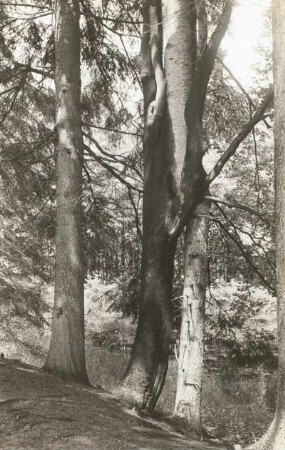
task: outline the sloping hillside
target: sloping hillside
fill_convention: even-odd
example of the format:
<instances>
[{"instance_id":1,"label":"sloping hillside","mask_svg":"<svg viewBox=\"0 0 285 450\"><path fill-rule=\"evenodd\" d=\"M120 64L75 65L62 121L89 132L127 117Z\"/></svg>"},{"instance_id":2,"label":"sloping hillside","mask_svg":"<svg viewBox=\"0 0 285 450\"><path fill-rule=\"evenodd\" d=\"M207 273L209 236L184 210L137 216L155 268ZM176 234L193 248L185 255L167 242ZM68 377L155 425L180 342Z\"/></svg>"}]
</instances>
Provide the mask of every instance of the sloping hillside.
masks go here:
<instances>
[{"instance_id":1,"label":"sloping hillside","mask_svg":"<svg viewBox=\"0 0 285 450\"><path fill-rule=\"evenodd\" d=\"M0 396L1 400L0 417L0 448L5 450L42 449L64 450L71 449L81 450L86 449L98 450L149 449L167 449L208 450L216 448L204 442L190 441L167 424L150 418L139 417L137 413L127 409L123 403L117 400L110 394L100 388L94 388L63 381L33 366L23 364L14 360L0 360Z\"/></svg>"}]
</instances>

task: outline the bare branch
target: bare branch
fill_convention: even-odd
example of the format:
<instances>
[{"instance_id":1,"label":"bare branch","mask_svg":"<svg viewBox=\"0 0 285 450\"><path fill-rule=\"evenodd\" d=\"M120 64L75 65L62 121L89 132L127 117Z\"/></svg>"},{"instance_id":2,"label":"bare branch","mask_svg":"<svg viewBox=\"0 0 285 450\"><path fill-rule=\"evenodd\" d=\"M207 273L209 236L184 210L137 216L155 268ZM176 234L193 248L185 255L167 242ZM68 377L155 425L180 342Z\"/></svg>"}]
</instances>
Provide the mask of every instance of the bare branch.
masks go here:
<instances>
[{"instance_id":1,"label":"bare branch","mask_svg":"<svg viewBox=\"0 0 285 450\"><path fill-rule=\"evenodd\" d=\"M83 122L82 125L87 127L99 129L106 131L113 132L121 134L130 135L138 137L143 137L143 135L141 133L137 132L138 133L116 129L100 126L93 124L85 122Z\"/></svg>"},{"instance_id":2,"label":"bare branch","mask_svg":"<svg viewBox=\"0 0 285 450\"><path fill-rule=\"evenodd\" d=\"M27 76L27 72L26 69L23 73L21 80L18 86L16 86L14 92L9 106L7 110L2 116L1 120L0 121L0 125L4 124L3 123L11 112L13 108L18 96L20 92L23 88L25 84Z\"/></svg>"},{"instance_id":3,"label":"bare branch","mask_svg":"<svg viewBox=\"0 0 285 450\"><path fill-rule=\"evenodd\" d=\"M129 164L124 160L120 160L117 156L105 151L95 138L84 132L83 131L83 136L93 143L101 153L111 159L113 162L118 163L132 170L138 175L140 179L142 179L142 175L139 170L135 167L134 167Z\"/></svg>"},{"instance_id":4,"label":"bare branch","mask_svg":"<svg viewBox=\"0 0 285 450\"><path fill-rule=\"evenodd\" d=\"M29 8L42 9L46 9L50 10L52 9L47 6L35 5L36 4L23 3L5 2L0 2L0 6L5 6L20 7Z\"/></svg>"},{"instance_id":5,"label":"bare branch","mask_svg":"<svg viewBox=\"0 0 285 450\"><path fill-rule=\"evenodd\" d=\"M25 69L28 72L36 73L42 75L42 76L47 78L54 79L54 74L31 66L29 64L25 64L17 62L18 61L13 61L15 67L21 67Z\"/></svg>"},{"instance_id":6,"label":"bare branch","mask_svg":"<svg viewBox=\"0 0 285 450\"><path fill-rule=\"evenodd\" d=\"M93 151L85 144L84 143L84 148L89 155L103 167L108 170L111 174L123 184L129 188L138 192L142 193L143 191L135 186L134 186L122 177L120 173L119 173L111 166L104 161Z\"/></svg>"},{"instance_id":7,"label":"bare branch","mask_svg":"<svg viewBox=\"0 0 285 450\"><path fill-rule=\"evenodd\" d=\"M204 198L214 203L219 203L224 205L230 208L234 208L243 210L251 214L256 216L270 227L272 227L272 223L263 215L257 211L247 205L236 203L231 203L225 200L215 197L209 196L205 196Z\"/></svg>"},{"instance_id":8,"label":"bare branch","mask_svg":"<svg viewBox=\"0 0 285 450\"><path fill-rule=\"evenodd\" d=\"M263 253L268 264L271 268L271 269L275 271L275 267L272 260L269 256L268 253L261 243L261 239L256 239L251 232L240 226L239 226L225 213L224 209L223 209L219 207L219 208L223 215L226 221L231 225L234 230L236 235L240 241L242 244L242 242L239 236L239 232L247 236L256 247L260 249Z\"/></svg>"},{"instance_id":9,"label":"bare branch","mask_svg":"<svg viewBox=\"0 0 285 450\"><path fill-rule=\"evenodd\" d=\"M31 19L34 20L44 17L52 15L52 11L51 10L48 12L36 15L29 15L25 17L18 17L14 18L13 16L6 15L6 18L12 19L12 22L19 21L30 21Z\"/></svg>"},{"instance_id":10,"label":"bare branch","mask_svg":"<svg viewBox=\"0 0 285 450\"><path fill-rule=\"evenodd\" d=\"M121 24L139 25L143 23L142 21L132 20L123 20L109 17L97 15L90 12L86 13L82 13L81 11L81 15L93 17L95 19L101 21L112 22L117 24ZM135 36L138 37L139 39L139 36Z\"/></svg>"},{"instance_id":11,"label":"bare branch","mask_svg":"<svg viewBox=\"0 0 285 450\"><path fill-rule=\"evenodd\" d=\"M228 0L219 18L218 24L209 41L208 45L206 45L197 66L196 76L193 84L192 93L192 97L194 97L198 103L195 107L199 110L200 117L202 117L205 99L209 80L212 73L215 61L216 56L220 46L222 40L228 28L231 16L234 0ZM195 90L199 90L195 95ZM191 98L191 92L190 95Z\"/></svg>"},{"instance_id":12,"label":"bare branch","mask_svg":"<svg viewBox=\"0 0 285 450\"><path fill-rule=\"evenodd\" d=\"M115 34L120 37L126 37L140 39L140 35L129 34L121 32L109 26L104 22L102 22L102 26L109 31L114 34Z\"/></svg>"},{"instance_id":13,"label":"bare branch","mask_svg":"<svg viewBox=\"0 0 285 450\"><path fill-rule=\"evenodd\" d=\"M54 132L50 132L44 137L41 140L32 142L25 142L24 145L31 149L27 152L21 151L9 158L0 160L0 164L6 164L12 162L14 162L27 157L34 153L36 150L40 150L42 148L51 144L55 141L55 137Z\"/></svg>"},{"instance_id":14,"label":"bare branch","mask_svg":"<svg viewBox=\"0 0 285 450\"><path fill-rule=\"evenodd\" d=\"M131 59L127 48L124 42L123 37L124 36L120 35L120 40L121 42L125 53L128 61L129 62L129 66L132 72L134 77L137 81L139 85L140 87L141 85L141 81L139 77L137 72L137 68L133 63Z\"/></svg>"},{"instance_id":15,"label":"bare branch","mask_svg":"<svg viewBox=\"0 0 285 450\"><path fill-rule=\"evenodd\" d=\"M225 165L228 161L235 153L239 146L244 140L252 130L256 124L263 120L265 111L269 106L273 100L273 90L274 89L270 88L265 98L259 108L251 119L247 123L236 137L232 142L228 148L220 158L214 167L208 175L207 174L206 181L209 186L220 173Z\"/></svg>"},{"instance_id":16,"label":"bare branch","mask_svg":"<svg viewBox=\"0 0 285 450\"><path fill-rule=\"evenodd\" d=\"M219 56L215 56L217 60L230 76L232 79L236 84L247 99L249 104L255 109L253 110L257 110L257 106L252 99L246 90L242 85L238 79L237 79L233 73L229 68ZM265 118L264 117L263 121L268 129L272 128L270 124L267 122Z\"/></svg>"},{"instance_id":17,"label":"bare branch","mask_svg":"<svg viewBox=\"0 0 285 450\"><path fill-rule=\"evenodd\" d=\"M240 251L242 255L248 264L258 276L259 278L262 282L268 289L273 295L276 295L276 292L274 288L267 280L260 271L255 265L248 254L246 252L241 242L237 237L232 234L220 219L213 215L211 215L210 219L216 222L220 227L232 241L233 241Z\"/></svg>"}]
</instances>

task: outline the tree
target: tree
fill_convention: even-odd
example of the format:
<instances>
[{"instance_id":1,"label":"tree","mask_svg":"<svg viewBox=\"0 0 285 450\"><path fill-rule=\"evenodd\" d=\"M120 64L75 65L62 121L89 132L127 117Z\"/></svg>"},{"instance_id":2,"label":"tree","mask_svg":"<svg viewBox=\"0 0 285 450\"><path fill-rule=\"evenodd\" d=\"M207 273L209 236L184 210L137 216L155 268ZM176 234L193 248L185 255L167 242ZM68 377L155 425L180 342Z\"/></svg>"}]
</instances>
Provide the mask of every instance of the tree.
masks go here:
<instances>
[{"instance_id":1,"label":"tree","mask_svg":"<svg viewBox=\"0 0 285 450\"><path fill-rule=\"evenodd\" d=\"M50 349L44 367L47 370L71 377L84 382L88 381L85 363L84 321L84 274L81 205L82 187L83 139L81 127L81 110L80 101L81 91L80 68L80 56L79 1L57 0L55 4L55 84L56 88L57 178L56 247L55 290L54 306Z\"/></svg>"},{"instance_id":2,"label":"tree","mask_svg":"<svg viewBox=\"0 0 285 450\"><path fill-rule=\"evenodd\" d=\"M143 226L142 300L136 338L124 386L131 391L135 390L138 402L152 409L160 394L167 369L168 349L172 324L171 307L171 293L173 273L173 262L177 238L191 214L202 198L205 190L205 172L202 166L203 144L201 128L204 102L209 79L220 42L227 28L233 3L227 2L220 22L209 46L205 50L204 21L200 22L199 43L196 38L197 14L195 2L171 2L161 11L160 1L147 1L144 5L144 29L140 57L141 76L144 90L145 108L145 132L144 143L145 165ZM163 74L161 62L161 33L163 34L165 79ZM199 52L199 68L195 68L196 57ZM161 16L165 25L160 31Z\"/></svg>"},{"instance_id":3,"label":"tree","mask_svg":"<svg viewBox=\"0 0 285 450\"><path fill-rule=\"evenodd\" d=\"M275 178L276 200L276 271L277 295L278 348L279 358L278 378L277 401L275 416L271 425L267 432L252 448L259 450L279 450L285 447L285 398L284 394L285 388L285 295L285 263L284 259L285 239L284 227L285 209L285 185L284 181L285 159L285 153L284 149L285 141L285 111L284 107L285 95L285 81L284 77L285 63L285 57L284 53L285 43L285 3L281 0L273 0L273 8L272 12L273 24L273 60L275 120L274 125L275 147Z\"/></svg>"},{"instance_id":4,"label":"tree","mask_svg":"<svg viewBox=\"0 0 285 450\"><path fill-rule=\"evenodd\" d=\"M210 255L208 251L208 245L209 223L216 218L211 211L211 201L213 197L206 195L207 200L199 204L186 227L184 267L184 285L181 309L181 326L179 343L177 388L174 413L187 420L193 431L200 435L206 430L202 427L201 414L201 402L203 367L204 363L203 358L206 293L209 277L208 270ZM238 98L238 94L233 88L229 88L225 82L221 69L225 67L223 61L217 56L217 63L212 73L209 90L216 93L207 95L209 97L213 96L219 99L216 103L218 118L211 107L211 118L206 111L203 117L203 128L201 122L201 128L205 141L209 142L213 132L219 136L216 146L220 147L220 141L229 142L229 149L235 141L235 130L244 127L244 114L249 114L249 119L252 119L252 107L256 108L251 98L244 90L238 81L234 78L245 97L246 102ZM223 219L228 221L227 226L231 226L237 239L234 245L238 245L244 258L247 270L254 269L265 286L271 288L266 276L263 276L244 250L242 241L233 222L231 222L219 203L214 203L215 211L219 211ZM201 2L197 10L198 28L204 37L206 44L208 31L207 26L207 17L211 9ZM236 104L242 116L233 122L232 114ZM231 97L224 102L225 89L232 89ZM255 127L253 125L252 131L255 150L257 146ZM253 167L256 162L257 156L251 155L250 160ZM239 176L239 171L234 167L233 172L235 177ZM240 145L246 138L248 134L241 135ZM260 180L255 170L254 174L258 179L258 187L260 191ZM223 123L219 116L225 116L227 123ZM205 110L210 102L206 97ZM210 127L215 119L214 132ZM247 159L242 155L243 165ZM232 234L228 232L227 239L231 238ZM270 127L264 118L265 126ZM207 152L211 152L210 145ZM238 205L236 197L234 203ZM229 230L225 226L226 233ZM232 79L234 74L230 73ZM230 192L225 195L229 196Z\"/></svg>"},{"instance_id":5,"label":"tree","mask_svg":"<svg viewBox=\"0 0 285 450\"><path fill-rule=\"evenodd\" d=\"M202 164L205 147L203 136L202 124L207 88L221 41L227 29L233 6L233 1L221 2L222 11L217 21L216 29L208 41L207 36L207 25L204 2L186 1L179 2L174 0L161 7L160 1L145 1L143 12L144 29L139 60L140 65L145 107L144 156L145 171L144 182L142 269L142 294L137 332L129 364L123 386L124 395L131 397L141 406L153 410L162 388L167 369L169 340L172 326L172 314L171 295L174 257L177 239L208 191L210 183L217 177L226 163L252 128L263 116L265 110L272 99L272 92L268 95L256 113L237 135L211 172L206 174ZM161 41L165 45L162 52Z\"/></svg>"},{"instance_id":6,"label":"tree","mask_svg":"<svg viewBox=\"0 0 285 450\"><path fill-rule=\"evenodd\" d=\"M29 287L22 288L19 282L7 285L3 276L0 281L0 287L15 314L45 324L42 314L47 308L41 297L41 282L49 282L53 276L55 196L55 158L54 145L56 134L54 130L54 93L52 80L55 72L54 29L51 23L53 9L50 2L38 0L27 3L13 2L0 4L0 13L3 26L0 35L1 66L0 70L1 98L0 118L1 122L1 162L0 173L6 205L1 210L5 226L5 239L1 244L0 251L5 257L5 276L14 278L15 266L23 275L23 284L30 270L37 271L38 279L33 278ZM137 122L124 106L125 91L117 89L117 85L132 74L133 62L127 56L122 44L109 38L122 33L122 28L134 27L136 19L128 20L130 3L135 10L135 2L128 3L128 7L113 4L107 18L91 1L80 2L81 12L81 27L80 32L82 64L91 75L83 80L82 87L81 117L83 122L86 146L84 155L82 196L84 248L87 271L100 270L104 277L116 273L110 269L113 258L118 259L112 250L118 247L117 234L121 234L120 222L126 217L133 223L130 211L136 209L141 190L135 186L140 172L137 168L140 160L137 149L141 139ZM126 151L125 137L132 137L132 151ZM20 256L20 249L27 257L24 264L20 257L15 257L15 246ZM97 141L102 139L109 152L104 151ZM128 261L127 253L134 253L133 248L127 248L123 257ZM13 220L7 219L13 204ZM118 218L118 204L122 213ZM122 40L129 39L123 33ZM16 213L18 222L15 228ZM96 139L92 138L96 130Z\"/></svg>"}]
</instances>

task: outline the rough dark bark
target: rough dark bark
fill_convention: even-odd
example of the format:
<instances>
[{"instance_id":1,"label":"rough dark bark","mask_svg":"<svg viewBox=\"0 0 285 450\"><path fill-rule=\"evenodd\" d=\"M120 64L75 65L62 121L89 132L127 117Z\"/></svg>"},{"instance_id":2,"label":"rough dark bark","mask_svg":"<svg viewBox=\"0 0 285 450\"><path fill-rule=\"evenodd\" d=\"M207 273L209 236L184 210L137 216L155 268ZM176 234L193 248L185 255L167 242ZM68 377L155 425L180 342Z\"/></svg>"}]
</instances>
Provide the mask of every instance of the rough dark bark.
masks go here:
<instances>
[{"instance_id":1,"label":"rough dark bark","mask_svg":"<svg viewBox=\"0 0 285 450\"><path fill-rule=\"evenodd\" d=\"M250 448L257 450L280 450L285 448L285 79L284 75L285 71L285 4L283 0L273 0L273 56L274 94L275 118L274 125L275 147L275 177L276 199L276 248L277 304L278 342L279 365L278 370L277 403L276 410L274 419L267 433L254 445Z\"/></svg>"},{"instance_id":2,"label":"rough dark bark","mask_svg":"<svg viewBox=\"0 0 285 450\"><path fill-rule=\"evenodd\" d=\"M83 140L81 127L80 98L81 93L80 62L79 0L56 0L55 5L55 41L56 63L55 84L56 92L57 172L56 254L55 277L55 291L51 341L50 348L44 367L47 370L61 374L84 382L88 381L85 364L84 321L84 275L83 248L81 224L82 168L83 148Z\"/></svg>"}]
</instances>

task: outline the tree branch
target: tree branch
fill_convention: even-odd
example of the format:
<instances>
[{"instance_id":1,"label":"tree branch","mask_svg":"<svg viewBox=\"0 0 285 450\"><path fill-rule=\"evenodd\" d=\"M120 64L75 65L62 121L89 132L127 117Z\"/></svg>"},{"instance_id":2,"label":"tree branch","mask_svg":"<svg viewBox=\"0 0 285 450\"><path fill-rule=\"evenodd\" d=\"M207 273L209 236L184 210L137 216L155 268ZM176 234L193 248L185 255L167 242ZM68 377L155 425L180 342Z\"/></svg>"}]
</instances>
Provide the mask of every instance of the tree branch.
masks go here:
<instances>
[{"instance_id":1,"label":"tree branch","mask_svg":"<svg viewBox=\"0 0 285 450\"><path fill-rule=\"evenodd\" d=\"M268 253L264 247L263 247L259 241L263 240L261 239L256 239L252 234L252 233L246 230L240 226L236 225L236 223L225 213L224 209L223 209L216 204L215 206L219 208L219 209L222 213L226 221L231 225L234 230L236 235L241 243L242 245L242 240L240 239L239 232L243 234L249 238L254 245L262 251L268 264L274 272L276 268L273 263L273 262L268 255Z\"/></svg>"},{"instance_id":2,"label":"tree branch","mask_svg":"<svg viewBox=\"0 0 285 450\"><path fill-rule=\"evenodd\" d=\"M144 98L144 114L146 118L147 109L150 103L155 97L155 84L154 75L151 58L149 44L149 34L150 36L149 19L148 4L146 0L143 7L143 34L142 34L140 51L138 59L138 63L140 70L140 75L142 83Z\"/></svg>"},{"instance_id":3,"label":"tree branch","mask_svg":"<svg viewBox=\"0 0 285 450\"><path fill-rule=\"evenodd\" d=\"M132 72L134 77L137 81L139 85L140 87L141 85L141 81L139 77L137 72L137 68L133 63L131 59L128 51L124 42L123 37L124 36L120 35L120 40L121 42L125 53L129 64L129 66Z\"/></svg>"},{"instance_id":4,"label":"tree branch","mask_svg":"<svg viewBox=\"0 0 285 450\"><path fill-rule=\"evenodd\" d=\"M13 61L15 67L19 67L23 68L28 72L36 73L42 75L42 76L47 78L54 79L54 74L51 73L43 70L41 69L35 68L27 64L20 63L16 61Z\"/></svg>"},{"instance_id":5,"label":"tree branch","mask_svg":"<svg viewBox=\"0 0 285 450\"><path fill-rule=\"evenodd\" d=\"M51 10L51 8L47 6L35 5L36 4L22 3L4 2L0 2L0 6L8 6L30 8L40 9L44 9Z\"/></svg>"},{"instance_id":6,"label":"tree branch","mask_svg":"<svg viewBox=\"0 0 285 450\"><path fill-rule=\"evenodd\" d=\"M140 21L134 20L125 20L114 18L103 16L97 15L91 12L86 13L82 13L81 11L81 15L85 16L89 16L92 17L97 20L111 22L118 24L125 24L136 25L140 25L144 22ZM139 39L139 36L135 36L138 37Z\"/></svg>"},{"instance_id":7,"label":"tree branch","mask_svg":"<svg viewBox=\"0 0 285 450\"><path fill-rule=\"evenodd\" d=\"M146 125L152 128L157 118L163 117L165 101L166 93L166 81L163 72L161 64L160 44L160 40L158 24L158 19L157 6L150 6L149 9L150 33L150 39L149 43L151 60L156 86L156 92L154 101L150 103L147 113L146 120Z\"/></svg>"},{"instance_id":8,"label":"tree branch","mask_svg":"<svg viewBox=\"0 0 285 450\"><path fill-rule=\"evenodd\" d=\"M197 70L195 78L196 83L193 83L193 90L198 88L198 92L196 95L199 102L197 106L200 113L200 117L202 117L204 104L209 80L212 73L215 61L216 56L220 46L222 40L228 28L230 20L234 2L234 0L227 0L226 4L219 18L218 24L209 41L208 45L206 45L197 66Z\"/></svg>"},{"instance_id":9,"label":"tree branch","mask_svg":"<svg viewBox=\"0 0 285 450\"><path fill-rule=\"evenodd\" d=\"M209 186L220 173L225 165L228 161L234 154L239 146L244 140L252 130L257 123L263 120L265 111L269 106L273 100L273 90L274 89L270 88L265 98L259 108L254 115L243 128L240 132L232 142L228 148L220 158L214 167L208 175L207 174L206 181Z\"/></svg>"},{"instance_id":10,"label":"tree branch","mask_svg":"<svg viewBox=\"0 0 285 450\"><path fill-rule=\"evenodd\" d=\"M142 179L142 175L139 170L135 167L132 166L125 161L123 161L119 160L116 156L110 153L105 151L101 146L96 139L87 134L88 133L83 132L83 136L85 137L94 144L101 153L105 156L106 156L112 160L116 163L118 163L132 170L138 175L140 179Z\"/></svg>"},{"instance_id":11,"label":"tree branch","mask_svg":"<svg viewBox=\"0 0 285 450\"><path fill-rule=\"evenodd\" d=\"M269 283L263 275L255 265L245 251L242 244L238 238L234 236L233 235L227 228L222 221L215 216L211 215L210 219L216 222L231 240L233 241L240 251L242 255L248 264L258 276L259 278L262 282L268 289L273 295L276 295L276 291L273 286Z\"/></svg>"},{"instance_id":12,"label":"tree branch","mask_svg":"<svg viewBox=\"0 0 285 450\"><path fill-rule=\"evenodd\" d=\"M257 211L250 207L246 205L237 203L231 203L225 200L215 197L209 196L205 196L204 198L216 204L219 203L224 205L230 208L234 208L243 210L251 214L256 216L270 227L272 226L272 223L263 215Z\"/></svg>"},{"instance_id":13,"label":"tree branch","mask_svg":"<svg viewBox=\"0 0 285 450\"><path fill-rule=\"evenodd\" d=\"M1 121L0 119L0 124L1 126L11 112L17 99L18 95L23 88L25 84L27 76L27 70L24 70L23 73L22 77L18 86L16 86L14 92L9 106L7 110L2 116Z\"/></svg>"},{"instance_id":14,"label":"tree branch","mask_svg":"<svg viewBox=\"0 0 285 450\"><path fill-rule=\"evenodd\" d=\"M243 94L244 94L247 99L249 104L255 109L253 110L257 110L257 106L250 96L246 90L232 72L229 68L219 56L215 56L217 60L226 71L239 88ZM267 119L263 119L263 120L265 124L268 129L272 128L270 124L265 120Z\"/></svg>"},{"instance_id":15,"label":"tree branch","mask_svg":"<svg viewBox=\"0 0 285 450\"><path fill-rule=\"evenodd\" d=\"M89 155L103 167L107 170L117 179L123 184L129 188L141 193L143 192L143 191L135 186L134 186L122 177L115 169L105 162L93 151L85 144L84 143L84 148Z\"/></svg>"},{"instance_id":16,"label":"tree branch","mask_svg":"<svg viewBox=\"0 0 285 450\"><path fill-rule=\"evenodd\" d=\"M137 132L137 133L111 128L101 126L85 122L83 122L82 125L87 127L99 129L106 131L113 132L121 134L129 135L139 137L143 137L143 135L141 133Z\"/></svg>"}]
</instances>

